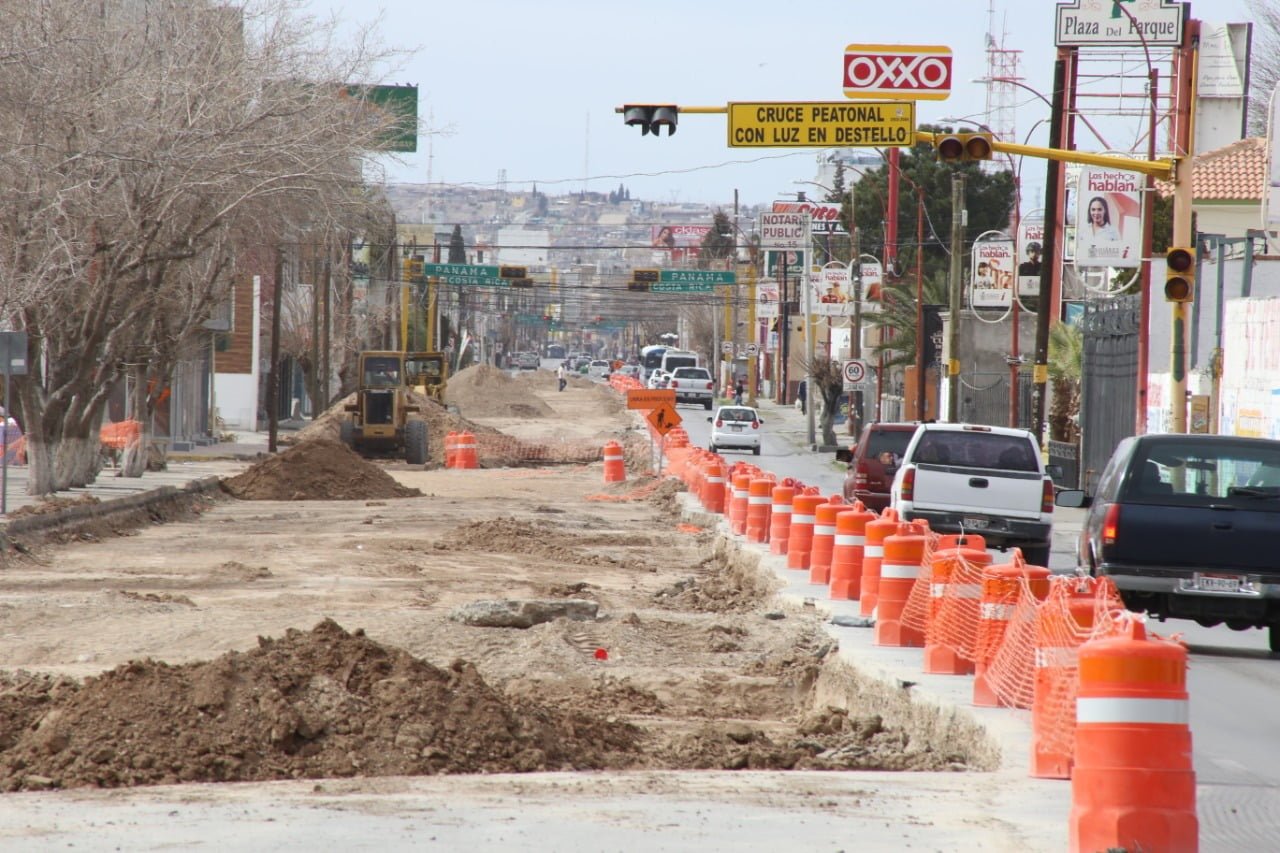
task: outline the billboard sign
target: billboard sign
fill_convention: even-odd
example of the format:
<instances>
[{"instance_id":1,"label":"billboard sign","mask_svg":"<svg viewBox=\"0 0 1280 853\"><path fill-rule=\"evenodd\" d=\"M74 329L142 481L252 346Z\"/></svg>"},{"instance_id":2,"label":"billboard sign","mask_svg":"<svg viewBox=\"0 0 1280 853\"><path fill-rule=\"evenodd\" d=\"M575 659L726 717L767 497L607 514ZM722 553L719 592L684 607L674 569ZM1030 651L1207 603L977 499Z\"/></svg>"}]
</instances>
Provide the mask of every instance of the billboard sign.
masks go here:
<instances>
[{"instance_id":1,"label":"billboard sign","mask_svg":"<svg viewBox=\"0 0 1280 853\"><path fill-rule=\"evenodd\" d=\"M843 67L843 89L845 96L852 99L889 98L908 100L944 100L950 95L952 72L952 50L945 46L887 45L851 44L845 47Z\"/></svg>"},{"instance_id":2,"label":"billboard sign","mask_svg":"<svg viewBox=\"0 0 1280 853\"><path fill-rule=\"evenodd\" d=\"M1024 220L1019 223L1017 246L1018 250L1017 293L1018 298L1038 297L1040 293L1041 276L1043 268L1043 253L1045 226L1042 220Z\"/></svg>"},{"instance_id":3,"label":"billboard sign","mask_svg":"<svg viewBox=\"0 0 1280 853\"><path fill-rule=\"evenodd\" d=\"M803 213L760 213L759 218L759 232L761 240L761 247L768 250L785 250L800 251L808 248L811 230L810 217Z\"/></svg>"},{"instance_id":4,"label":"billboard sign","mask_svg":"<svg viewBox=\"0 0 1280 853\"><path fill-rule=\"evenodd\" d=\"M1007 309L1012 306L1014 250L1013 240L998 232L988 238L975 241L972 254L972 268L970 284L970 304L972 308Z\"/></svg>"},{"instance_id":5,"label":"billboard sign","mask_svg":"<svg viewBox=\"0 0 1280 853\"><path fill-rule=\"evenodd\" d=\"M1182 42L1184 18L1189 10L1189 4L1172 0L1116 0L1102 3L1097 0L1073 0L1073 2L1059 3L1056 10L1056 34L1055 43L1057 47L1118 46L1179 46Z\"/></svg>"},{"instance_id":6,"label":"billboard sign","mask_svg":"<svg viewBox=\"0 0 1280 853\"><path fill-rule=\"evenodd\" d=\"M340 97L356 101L365 114L375 122L375 126L381 126L376 150L409 153L417 151L418 128L418 86L370 85L353 84L343 87L339 93Z\"/></svg>"},{"instance_id":7,"label":"billboard sign","mask_svg":"<svg viewBox=\"0 0 1280 853\"><path fill-rule=\"evenodd\" d=\"M852 317L854 313L854 296L851 285L849 268L843 264L835 263L826 265L819 269L810 271L808 278L810 289L809 307L813 315L824 317Z\"/></svg>"},{"instance_id":8,"label":"billboard sign","mask_svg":"<svg viewBox=\"0 0 1280 853\"><path fill-rule=\"evenodd\" d=\"M1102 267L1137 268L1141 261L1141 193L1146 181L1140 174L1118 169L1086 165L1081 170L1076 193L1077 204L1074 261L1078 268Z\"/></svg>"},{"instance_id":9,"label":"billboard sign","mask_svg":"<svg viewBox=\"0 0 1280 853\"><path fill-rule=\"evenodd\" d=\"M841 205L831 202L795 201L776 200L772 204L772 212L777 213L787 213L808 214L811 219L811 232L816 234L823 233L847 233L840 220Z\"/></svg>"}]
</instances>

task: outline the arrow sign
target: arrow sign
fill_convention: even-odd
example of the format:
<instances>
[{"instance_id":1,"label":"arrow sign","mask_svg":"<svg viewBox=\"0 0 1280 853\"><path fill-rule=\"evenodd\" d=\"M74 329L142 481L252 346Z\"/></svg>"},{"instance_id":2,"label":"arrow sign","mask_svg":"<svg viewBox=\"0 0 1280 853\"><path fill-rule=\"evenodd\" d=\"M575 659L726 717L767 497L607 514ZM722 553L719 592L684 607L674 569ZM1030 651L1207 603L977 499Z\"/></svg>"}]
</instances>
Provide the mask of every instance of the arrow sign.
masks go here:
<instances>
[{"instance_id":1,"label":"arrow sign","mask_svg":"<svg viewBox=\"0 0 1280 853\"><path fill-rule=\"evenodd\" d=\"M664 436L670 431L682 423L682 418L670 404L663 404L647 412L646 419L658 434Z\"/></svg>"}]
</instances>

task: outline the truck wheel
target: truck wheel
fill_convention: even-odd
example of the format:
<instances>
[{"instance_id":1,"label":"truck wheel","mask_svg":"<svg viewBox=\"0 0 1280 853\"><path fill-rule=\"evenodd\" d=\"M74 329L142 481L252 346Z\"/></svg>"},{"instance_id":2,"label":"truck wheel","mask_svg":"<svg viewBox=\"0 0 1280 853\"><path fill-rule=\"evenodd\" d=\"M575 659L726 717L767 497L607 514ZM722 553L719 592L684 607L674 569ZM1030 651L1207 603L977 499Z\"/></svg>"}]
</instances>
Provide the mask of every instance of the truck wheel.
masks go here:
<instances>
[{"instance_id":1,"label":"truck wheel","mask_svg":"<svg viewBox=\"0 0 1280 853\"><path fill-rule=\"evenodd\" d=\"M405 457L407 462L412 465L422 465L427 462L428 454L427 426L425 421L419 420L409 420L405 427Z\"/></svg>"},{"instance_id":2,"label":"truck wheel","mask_svg":"<svg viewBox=\"0 0 1280 853\"><path fill-rule=\"evenodd\" d=\"M761 455L761 446L755 446L752 450L753 454L757 456Z\"/></svg>"},{"instance_id":3,"label":"truck wheel","mask_svg":"<svg viewBox=\"0 0 1280 853\"><path fill-rule=\"evenodd\" d=\"M1280 624L1273 623L1268 626L1268 638L1270 651L1274 653L1280 653Z\"/></svg>"},{"instance_id":4,"label":"truck wheel","mask_svg":"<svg viewBox=\"0 0 1280 853\"><path fill-rule=\"evenodd\" d=\"M340 422L340 439L342 443L348 447L354 448L354 423L349 419L345 419Z\"/></svg>"},{"instance_id":5,"label":"truck wheel","mask_svg":"<svg viewBox=\"0 0 1280 853\"><path fill-rule=\"evenodd\" d=\"M1021 549L1026 564L1047 568L1050 555L1050 546L1022 546Z\"/></svg>"},{"instance_id":6,"label":"truck wheel","mask_svg":"<svg viewBox=\"0 0 1280 853\"><path fill-rule=\"evenodd\" d=\"M703 401L703 403L705 410L710 411L712 408L712 401L708 399L708 400Z\"/></svg>"}]
</instances>

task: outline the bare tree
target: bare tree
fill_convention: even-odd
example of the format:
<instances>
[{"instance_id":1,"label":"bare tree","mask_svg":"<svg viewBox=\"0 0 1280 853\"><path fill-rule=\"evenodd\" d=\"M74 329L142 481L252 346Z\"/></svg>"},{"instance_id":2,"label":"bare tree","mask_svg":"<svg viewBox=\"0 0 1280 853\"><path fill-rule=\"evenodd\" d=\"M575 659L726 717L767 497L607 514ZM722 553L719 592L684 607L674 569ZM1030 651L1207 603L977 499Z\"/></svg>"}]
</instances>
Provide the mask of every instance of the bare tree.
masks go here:
<instances>
[{"instance_id":1,"label":"bare tree","mask_svg":"<svg viewBox=\"0 0 1280 853\"><path fill-rule=\"evenodd\" d=\"M1256 136L1265 136L1268 130L1270 99L1280 79L1280 5L1274 0L1246 0L1246 4L1254 18L1249 76L1250 80L1249 101L1249 134Z\"/></svg>"},{"instance_id":2,"label":"bare tree","mask_svg":"<svg viewBox=\"0 0 1280 853\"><path fill-rule=\"evenodd\" d=\"M337 45L333 29L297 15L294 0L243 0L238 4L201 0L0 0L6 26L0 37L0 187L0 306L4 322L29 332L31 376L15 386L26 425L31 493L42 494L89 482L97 473L98 431L113 383L132 372L137 389L156 388L229 286L240 236L253 234L256 246L281 244L309 221L338 219L360 199L358 157L374 147L392 119L345 95L344 83L362 80L383 60L360 34Z\"/></svg>"}]
</instances>

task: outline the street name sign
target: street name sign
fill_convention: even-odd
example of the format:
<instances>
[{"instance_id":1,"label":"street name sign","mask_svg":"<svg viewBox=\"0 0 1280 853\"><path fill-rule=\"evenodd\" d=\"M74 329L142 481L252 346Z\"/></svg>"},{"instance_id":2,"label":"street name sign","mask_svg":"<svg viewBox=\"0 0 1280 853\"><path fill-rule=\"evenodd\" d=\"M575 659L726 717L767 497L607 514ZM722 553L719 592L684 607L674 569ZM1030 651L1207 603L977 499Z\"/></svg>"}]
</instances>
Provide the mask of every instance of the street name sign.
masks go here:
<instances>
[{"instance_id":1,"label":"street name sign","mask_svg":"<svg viewBox=\"0 0 1280 853\"><path fill-rule=\"evenodd\" d=\"M859 103L837 102L749 102L728 104L728 147L905 147L915 143L915 106L912 101L868 102Z\"/></svg>"},{"instance_id":2,"label":"street name sign","mask_svg":"<svg viewBox=\"0 0 1280 853\"><path fill-rule=\"evenodd\" d=\"M736 283L736 273L728 271L683 270L664 269L660 271L658 281L650 285L651 292L713 292L715 285L731 285Z\"/></svg>"},{"instance_id":3,"label":"street name sign","mask_svg":"<svg viewBox=\"0 0 1280 853\"><path fill-rule=\"evenodd\" d=\"M675 406L675 391L671 389L628 389L626 393L627 406L628 410L652 409L660 406Z\"/></svg>"},{"instance_id":4,"label":"street name sign","mask_svg":"<svg viewBox=\"0 0 1280 853\"><path fill-rule=\"evenodd\" d=\"M495 265L482 265L435 263L424 263L422 275L426 277L437 277L443 285L460 285L506 287L510 285L510 280L500 277L500 268Z\"/></svg>"},{"instance_id":5,"label":"street name sign","mask_svg":"<svg viewBox=\"0 0 1280 853\"><path fill-rule=\"evenodd\" d=\"M952 71L952 50L945 46L887 45L851 44L845 47L843 90L846 97L854 99L885 98L912 100L943 100L950 96Z\"/></svg>"}]
</instances>

